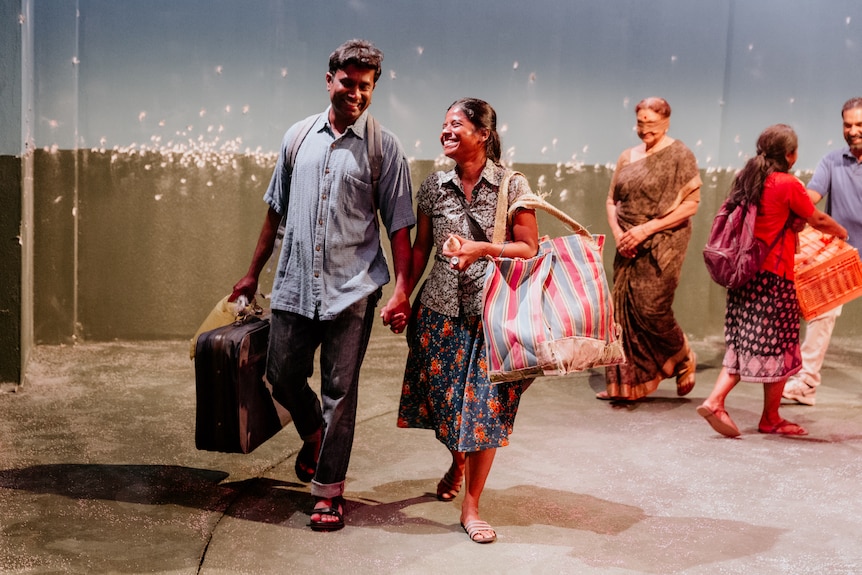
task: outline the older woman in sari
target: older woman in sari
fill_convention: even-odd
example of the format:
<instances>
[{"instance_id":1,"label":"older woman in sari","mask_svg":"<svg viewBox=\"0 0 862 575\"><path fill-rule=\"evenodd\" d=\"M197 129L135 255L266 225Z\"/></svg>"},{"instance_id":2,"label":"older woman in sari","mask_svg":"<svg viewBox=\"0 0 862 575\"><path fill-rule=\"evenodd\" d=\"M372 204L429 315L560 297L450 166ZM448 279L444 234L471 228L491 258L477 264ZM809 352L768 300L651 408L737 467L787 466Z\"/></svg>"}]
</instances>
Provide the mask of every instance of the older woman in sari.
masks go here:
<instances>
[{"instance_id":1,"label":"older woman in sari","mask_svg":"<svg viewBox=\"0 0 862 575\"><path fill-rule=\"evenodd\" d=\"M655 391L662 380L676 375L677 395L684 396L694 388L696 356L674 316L672 306L691 232L691 218L696 213L700 197L701 181L695 157L683 143L667 135L671 110L665 99L651 97L636 105L637 133L643 143L624 151L619 157L607 200L608 221L616 243L613 295L615 314L623 329L622 339L627 360L625 364L606 368L607 389L597 395L600 399L637 400Z\"/></svg>"}]
</instances>

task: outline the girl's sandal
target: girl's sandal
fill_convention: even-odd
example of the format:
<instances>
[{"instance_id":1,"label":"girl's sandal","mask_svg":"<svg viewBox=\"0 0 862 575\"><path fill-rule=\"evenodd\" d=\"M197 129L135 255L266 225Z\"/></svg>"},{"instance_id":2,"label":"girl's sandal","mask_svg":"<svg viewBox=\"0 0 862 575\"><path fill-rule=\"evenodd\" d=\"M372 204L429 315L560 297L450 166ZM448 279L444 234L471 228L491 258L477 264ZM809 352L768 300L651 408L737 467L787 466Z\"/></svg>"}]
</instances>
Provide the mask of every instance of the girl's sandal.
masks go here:
<instances>
[{"instance_id":1,"label":"girl's sandal","mask_svg":"<svg viewBox=\"0 0 862 575\"><path fill-rule=\"evenodd\" d=\"M441 501L448 502L454 500L457 496L460 490L462 481L462 477L456 477L456 468L450 467L449 469L442 479L438 482L436 492L437 499Z\"/></svg>"},{"instance_id":2,"label":"girl's sandal","mask_svg":"<svg viewBox=\"0 0 862 575\"><path fill-rule=\"evenodd\" d=\"M495 531L487 522L477 519L475 520L469 521L465 524L462 523L462 527L473 542L483 544L495 542L497 537Z\"/></svg>"}]
</instances>

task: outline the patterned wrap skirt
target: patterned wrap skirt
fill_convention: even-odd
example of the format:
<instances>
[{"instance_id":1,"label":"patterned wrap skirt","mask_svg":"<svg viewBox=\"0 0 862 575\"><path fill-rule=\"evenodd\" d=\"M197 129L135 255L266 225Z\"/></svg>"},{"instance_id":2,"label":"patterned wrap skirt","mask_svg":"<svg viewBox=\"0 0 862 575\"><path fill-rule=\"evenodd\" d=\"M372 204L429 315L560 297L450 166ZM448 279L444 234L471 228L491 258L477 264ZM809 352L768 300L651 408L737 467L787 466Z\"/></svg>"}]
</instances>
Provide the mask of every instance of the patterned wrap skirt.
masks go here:
<instances>
[{"instance_id":1,"label":"patterned wrap skirt","mask_svg":"<svg viewBox=\"0 0 862 575\"><path fill-rule=\"evenodd\" d=\"M405 372L397 420L398 427L433 429L437 438L451 451L472 452L508 445L508 436L512 431L521 395L527 384L521 381L492 384L488 378L485 344L480 316L452 317L438 313L420 304L415 319L415 332L408 341L410 347Z\"/></svg>"},{"instance_id":2,"label":"patterned wrap skirt","mask_svg":"<svg viewBox=\"0 0 862 575\"><path fill-rule=\"evenodd\" d=\"M722 364L730 374L738 374L743 381L769 383L780 382L801 369L801 359L799 338L800 322L800 312L794 282L767 271L760 271L756 276L741 288L728 290L725 323L726 352Z\"/></svg>"}]
</instances>

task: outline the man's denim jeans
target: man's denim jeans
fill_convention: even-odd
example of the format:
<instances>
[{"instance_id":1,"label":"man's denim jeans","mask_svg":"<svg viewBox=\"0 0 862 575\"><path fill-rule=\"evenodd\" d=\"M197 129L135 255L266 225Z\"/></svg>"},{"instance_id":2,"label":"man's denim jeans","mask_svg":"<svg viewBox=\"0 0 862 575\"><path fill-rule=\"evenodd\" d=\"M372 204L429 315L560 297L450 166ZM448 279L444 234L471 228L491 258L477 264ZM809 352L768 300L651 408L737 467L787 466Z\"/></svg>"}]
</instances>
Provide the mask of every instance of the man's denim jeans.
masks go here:
<instances>
[{"instance_id":1,"label":"man's denim jeans","mask_svg":"<svg viewBox=\"0 0 862 575\"><path fill-rule=\"evenodd\" d=\"M311 488L312 496L329 499L342 494L353 442L357 403L359 371L365 355L380 293L379 291L355 303L332 320L323 321L304 317L293 313L275 310L272 315L267 372L267 378L273 386L273 395L290 413L300 437L309 438L322 428L323 438L319 461ZM321 398L309 387L308 378L312 375L315 351L320 347Z\"/></svg>"}]
</instances>

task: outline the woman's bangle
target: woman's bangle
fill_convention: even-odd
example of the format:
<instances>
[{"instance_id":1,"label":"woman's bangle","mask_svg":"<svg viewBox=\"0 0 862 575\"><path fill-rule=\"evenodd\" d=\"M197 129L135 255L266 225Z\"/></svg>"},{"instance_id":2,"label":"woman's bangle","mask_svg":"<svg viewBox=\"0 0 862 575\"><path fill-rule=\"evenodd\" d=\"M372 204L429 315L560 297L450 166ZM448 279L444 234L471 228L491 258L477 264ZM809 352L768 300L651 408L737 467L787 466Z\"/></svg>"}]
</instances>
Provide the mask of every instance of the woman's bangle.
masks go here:
<instances>
[{"instance_id":1,"label":"woman's bangle","mask_svg":"<svg viewBox=\"0 0 862 575\"><path fill-rule=\"evenodd\" d=\"M505 251L506 244L504 243L499 255L498 254L498 258L502 257L503 255L504 249Z\"/></svg>"}]
</instances>

